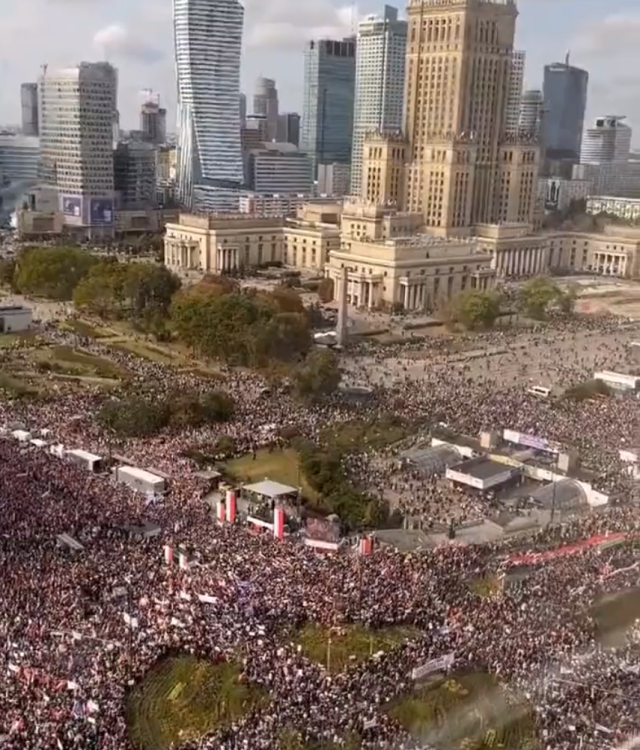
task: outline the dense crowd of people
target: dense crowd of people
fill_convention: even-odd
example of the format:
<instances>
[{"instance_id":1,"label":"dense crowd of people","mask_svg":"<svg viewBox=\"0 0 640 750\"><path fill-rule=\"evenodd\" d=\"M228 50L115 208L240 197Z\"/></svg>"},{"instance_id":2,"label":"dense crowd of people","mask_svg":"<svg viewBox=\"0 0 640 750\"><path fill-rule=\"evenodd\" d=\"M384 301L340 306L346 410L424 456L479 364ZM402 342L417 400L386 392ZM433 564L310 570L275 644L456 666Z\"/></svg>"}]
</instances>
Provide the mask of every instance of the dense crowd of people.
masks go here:
<instances>
[{"instance_id":1,"label":"dense crowd of people","mask_svg":"<svg viewBox=\"0 0 640 750\"><path fill-rule=\"evenodd\" d=\"M453 654L453 671L486 670L497 675L533 705L542 747L554 750L614 748L639 733L636 629L621 632L614 649L602 646L591 609L594 602L638 583L637 555L632 540L611 549L595 547L533 565L512 581L508 545L453 546L407 555L380 546L368 558L349 553L322 557L295 541L253 535L240 525L216 525L205 503L190 460L181 456L186 446L213 440L221 431L233 437L240 453L272 442L274 424L314 438L328 425L358 417L376 418L390 411L425 429L437 421L469 436L492 427L508 427L576 446L602 488L621 501L604 512L586 515L540 532L528 545L535 550L554 548L597 534L623 532L633 538L640 530L640 518L633 505L622 502L632 492L631 479L619 462L618 448L634 445L638 429L637 400L624 398L581 403L531 397L519 382L507 387L492 380L490 362L441 374L426 365L419 377L401 376L401 388L393 384L392 370L414 345L372 357L389 378L366 404L352 405L339 394L321 405L303 406L285 393L270 397L259 374L224 370L224 387L236 400L236 414L229 424L123 443L103 432L92 419L103 395L62 390L53 401L0 403L0 423L47 431L55 441L101 453L120 451L144 467L154 467L170 474L170 493L158 504L29 444L0 439L0 644L4 680L0 685L0 746L9 750L120 750L129 746L126 709L128 691L163 656L181 651L216 660L233 659L242 665L243 677L267 689L271 700L231 726L184 744L190 750L272 750L285 728L297 729L305 740L340 743L353 732L362 737L363 748L410 750L427 747L427 740L413 738L383 710L391 701L413 689L412 670L433 658ZM370 627L411 624L418 633L399 647L334 675L309 660L292 641L291 629L309 620L334 629L355 621ZM399 505L410 501L433 521L451 517L452 491L437 480L401 475L392 449L373 458L364 454L348 459L352 476L373 491L394 493ZM57 343L79 346L121 363L147 391L167 394L179 388L206 389L209 383L194 373L177 372L93 340L51 327L42 334ZM151 541L132 538L124 527L146 520L158 522L163 533ZM478 578L503 576L504 590L494 597L481 597L469 583ZM186 547L193 562L188 570L164 563L163 545ZM368 356L357 355L348 369L363 382L371 372ZM57 543L60 533L77 540L84 549L72 553ZM473 498L457 492L462 514L476 512ZM583 373L593 365L575 358L560 365ZM627 354L618 341L610 346L617 363ZM507 336L503 348L521 346Z\"/></svg>"}]
</instances>

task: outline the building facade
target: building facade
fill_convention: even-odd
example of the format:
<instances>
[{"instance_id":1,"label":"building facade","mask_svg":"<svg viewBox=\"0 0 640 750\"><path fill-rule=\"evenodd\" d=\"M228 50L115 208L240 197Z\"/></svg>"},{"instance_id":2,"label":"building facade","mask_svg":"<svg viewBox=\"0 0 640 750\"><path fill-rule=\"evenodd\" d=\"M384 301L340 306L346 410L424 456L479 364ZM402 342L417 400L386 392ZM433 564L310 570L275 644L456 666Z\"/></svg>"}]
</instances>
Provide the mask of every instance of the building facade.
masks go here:
<instances>
[{"instance_id":1,"label":"building facade","mask_svg":"<svg viewBox=\"0 0 640 750\"><path fill-rule=\"evenodd\" d=\"M317 165L317 180L316 191L319 196L325 196L335 198L340 198L348 194L350 189L351 169L351 165L344 163L325 163Z\"/></svg>"},{"instance_id":2,"label":"building facade","mask_svg":"<svg viewBox=\"0 0 640 750\"><path fill-rule=\"evenodd\" d=\"M577 161L580 155L587 102L588 81L589 77L586 71L569 64L569 55L563 63L555 63L545 66L543 83L544 113L542 136L546 157L552 159L567 159Z\"/></svg>"},{"instance_id":3,"label":"building facade","mask_svg":"<svg viewBox=\"0 0 640 750\"><path fill-rule=\"evenodd\" d=\"M276 139L277 135L279 108L278 93L275 80L260 76L256 81L254 89L253 102L253 114L264 116L266 120L266 124L267 140L271 141Z\"/></svg>"},{"instance_id":4,"label":"building facade","mask_svg":"<svg viewBox=\"0 0 640 750\"><path fill-rule=\"evenodd\" d=\"M283 113L278 116L278 124L276 138L277 141L283 143L290 143L298 147L300 143L300 114L293 112L289 113Z\"/></svg>"},{"instance_id":5,"label":"building facade","mask_svg":"<svg viewBox=\"0 0 640 750\"><path fill-rule=\"evenodd\" d=\"M309 155L300 151L291 143L263 143L262 148L253 150L249 154L249 188L259 194L311 194L313 185L312 164Z\"/></svg>"},{"instance_id":6,"label":"building facade","mask_svg":"<svg viewBox=\"0 0 640 750\"><path fill-rule=\"evenodd\" d=\"M370 15L360 22L358 29L356 57L354 112L350 191L352 195L362 195L362 174L364 139L368 132L393 133L401 130L403 117L406 49L407 39L407 22L398 18L398 9L386 5L381 16Z\"/></svg>"},{"instance_id":7,"label":"building facade","mask_svg":"<svg viewBox=\"0 0 640 750\"><path fill-rule=\"evenodd\" d=\"M640 198L624 198L612 196L590 195L586 201L586 209L587 213L594 215L605 213L625 220L633 224L640 224Z\"/></svg>"},{"instance_id":8,"label":"building facade","mask_svg":"<svg viewBox=\"0 0 640 750\"><path fill-rule=\"evenodd\" d=\"M507 132L514 133L518 131L520 127L520 116L521 102L523 95L524 76L526 60L526 53L523 51L513 51L511 55L510 73L509 86L507 98L505 120L505 128Z\"/></svg>"},{"instance_id":9,"label":"building facade","mask_svg":"<svg viewBox=\"0 0 640 750\"><path fill-rule=\"evenodd\" d=\"M593 191L593 183L588 180L570 180L553 177L547 178L540 178L538 182L538 200L542 209L546 211L565 211L574 202L580 200L585 200Z\"/></svg>"},{"instance_id":10,"label":"building facade","mask_svg":"<svg viewBox=\"0 0 640 750\"><path fill-rule=\"evenodd\" d=\"M166 141L166 128L167 110L161 107L159 101L154 100L150 100L142 103L140 113L140 129L143 139L155 145L163 145Z\"/></svg>"},{"instance_id":11,"label":"building facade","mask_svg":"<svg viewBox=\"0 0 640 750\"><path fill-rule=\"evenodd\" d=\"M165 265L179 272L196 270L208 273L222 274L271 262L280 262L301 269L322 271L330 254L339 247L340 232L338 222L340 207L336 204L314 204L299 206L295 218L255 216L243 214L211 214L204 216L181 214L177 223L168 224L165 233Z\"/></svg>"},{"instance_id":12,"label":"building facade","mask_svg":"<svg viewBox=\"0 0 640 750\"><path fill-rule=\"evenodd\" d=\"M13 135L0 135L0 185L8 182L23 181L36 181L38 177L40 154L40 145L38 137L19 134Z\"/></svg>"},{"instance_id":13,"label":"building facade","mask_svg":"<svg viewBox=\"0 0 640 750\"><path fill-rule=\"evenodd\" d=\"M87 227L95 234L109 234L113 231L114 213L114 165L113 128L114 114L117 110L117 71L108 63L82 63L77 67L55 72L46 70L39 82L40 102L40 123L41 179L45 185L58 188L61 209L66 225L78 227Z\"/></svg>"},{"instance_id":14,"label":"building facade","mask_svg":"<svg viewBox=\"0 0 640 750\"><path fill-rule=\"evenodd\" d=\"M305 49L302 129L300 137L300 148L311 156L314 167L314 177L317 172L318 165L335 163L350 164L352 150L356 39L351 38L338 41L326 39L308 42Z\"/></svg>"},{"instance_id":15,"label":"building facade","mask_svg":"<svg viewBox=\"0 0 640 750\"><path fill-rule=\"evenodd\" d=\"M409 161L406 177L406 208L424 214L426 231L444 236L473 234L473 225L532 220L535 203L539 156L537 143L532 135L507 133L505 128L517 10L514 0L465 0L461 2L434 0L411 0L408 7L409 27L407 69L405 135L407 140Z\"/></svg>"},{"instance_id":16,"label":"building facade","mask_svg":"<svg viewBox=\"0 0 640 750\"><path fill-rule=\"evenodd\" d=\"M580 155L580 163L597 165L611 162L626 163L629 159L632 135L632 129L623 122L624 117L614 116L597 117L592 127L586 129L583 138Z\"/></svg>"},{"instance_id":17,"label":"building facade","mask_svg":"<svg viewBox=\"0 0 640 750\"><path fill-rule=\"evenodd\" d=\"M174 0L173 13L178 94L179 130L179 162L178 175L180 200L186 205L205 210L232 205L243 182L243 167L240 130L240 67L244 10L239 0Z\"/></svg>"},{"instance_id":18,"label":"building facade","mask_svg":"<svg viewBox=\"0 0 640 750\"><path fill-rule=\"evenodd\" d=\"M38 83L23 83L21 86L21 128L22 134L26 136L37 137L39 134L39 104Z\"/></svg>"},{"instance_id":19,"label":"building facade","mask_svg":"<svg viewBox=\"0 0 640 750\"><path fill-rule=\"evenodd\" d=\"M536 138L540 139L543 116L543 112L544 102L542 90L531 89L525 91L522 95L520 102L518 122L518 130L534 134Z\"/></svg>"},{"instance_id":20,"label":"building facade","mask_svg":"<svg viewBox=\"0 0 640 750\"><path fill-rule=\"evenodd\" d=\"M130 208L155 206L157 202L157 149L153 144L144 142L122 142L117 145L114 155L114 187L116 195L116 203L118 208Z\"/></svg>"}]
</instances>

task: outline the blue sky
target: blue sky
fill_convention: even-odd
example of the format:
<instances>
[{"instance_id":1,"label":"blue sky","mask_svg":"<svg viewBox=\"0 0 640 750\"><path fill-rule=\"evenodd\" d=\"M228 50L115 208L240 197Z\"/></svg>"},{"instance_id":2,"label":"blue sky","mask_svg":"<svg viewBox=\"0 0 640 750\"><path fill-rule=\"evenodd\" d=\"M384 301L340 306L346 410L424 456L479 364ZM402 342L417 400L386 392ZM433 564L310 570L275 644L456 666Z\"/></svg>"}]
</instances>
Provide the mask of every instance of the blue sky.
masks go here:
<instances>
[{"instance_id":1,"label":"blue sky","mask_svg":"<svg viewBox=\"0 0 640 750\"><path fill-rule=\"evenodd\" d=\"M174 117L175 85L172 51L171 0L20 0L13 2L3 0L0 15L0 123L19 121L19 83L35 79L43 62L55 67L85 60L110 59L120 70L119 100L123 127L135 127L141 89L150 88L159 93ZM626 114L637 133L636 143L640 144L640 4L635 0L519 0L517 48L527 51L526 83L533 87L540 85L543 64L561 59L570 48L573 62L590 70L589 117L604 114ZM260 73L277 79L282 110L300 109L302 85L302 49L305 39L349 33L354 13L345 0L245 0L245 52L243 58L243 89L250 95L253 81ZM359 0L358 15L382 10L383 0Z\"/></svg>"}]
</instances>

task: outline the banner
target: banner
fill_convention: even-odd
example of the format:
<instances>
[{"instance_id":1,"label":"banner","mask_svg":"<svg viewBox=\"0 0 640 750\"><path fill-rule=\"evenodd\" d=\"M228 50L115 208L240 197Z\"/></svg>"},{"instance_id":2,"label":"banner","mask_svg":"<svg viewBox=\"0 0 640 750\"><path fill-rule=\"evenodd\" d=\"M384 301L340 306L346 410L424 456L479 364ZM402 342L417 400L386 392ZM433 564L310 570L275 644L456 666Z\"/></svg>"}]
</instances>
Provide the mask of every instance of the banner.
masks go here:
<instances>
[{"instance_id":1,"label":"banner","mask_svg":"<svg viewBox=\"0 0 640 750\"><path fill-rule=\"evenodd\" d=\"M90 219L91 225L112 225L114 221L114 203L112 198L102 198L100 199L92 199L90 202Z\"/></svg>"},{"instance_id":2,"label":"banner","mask_svg":"<svg viewBox=\"0 0 640 750\"><path fill-rule=\"evenodd\" d=\"M410 677L414 680L419 680L431 674L449 670L455 663L455 653L449 653L449 654L429 661L419 667L413 669Z\"/></svg>"},{"instance_id":3,"label":"banner","mask_svg":"<svg viewBox=\"0 0 640 750\"><path fill-rule=\"evenodd\" d=\"M82 196L67 196L63 195L61 199L62 209L62 214L67 217L82 218Z\"/></svg>"}]
</instances>

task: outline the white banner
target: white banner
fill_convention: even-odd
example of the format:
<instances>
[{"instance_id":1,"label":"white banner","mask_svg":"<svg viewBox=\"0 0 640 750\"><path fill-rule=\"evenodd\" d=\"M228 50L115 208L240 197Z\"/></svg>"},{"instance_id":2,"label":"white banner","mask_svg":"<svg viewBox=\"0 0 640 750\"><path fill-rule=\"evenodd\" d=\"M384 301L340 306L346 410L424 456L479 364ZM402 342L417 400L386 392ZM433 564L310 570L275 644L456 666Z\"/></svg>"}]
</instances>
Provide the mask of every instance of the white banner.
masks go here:
<instances>
[{"instance_id":1,"label":"white banner","mask_svg":"<svg viewBox=\"0 0 640 750\"><path fill-rule=\"evenodd\" d=\"M411 676L413 680L419 680L433 673L445 671L451 668L455 662L455 653L450 653L446 655L429 661L419 667L413 669Z\"/></svg>"}]
</instances>

